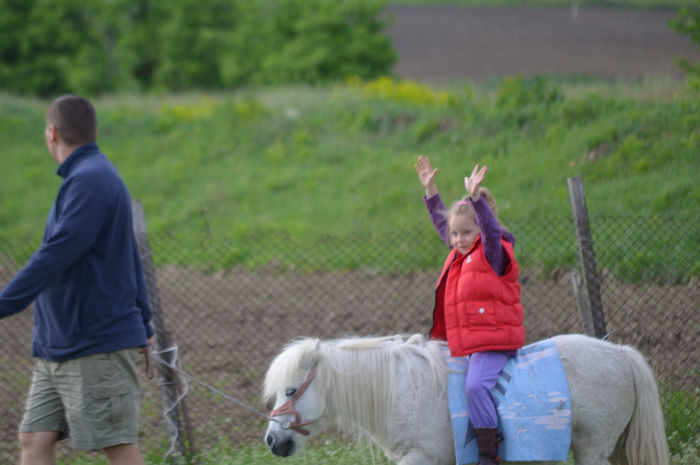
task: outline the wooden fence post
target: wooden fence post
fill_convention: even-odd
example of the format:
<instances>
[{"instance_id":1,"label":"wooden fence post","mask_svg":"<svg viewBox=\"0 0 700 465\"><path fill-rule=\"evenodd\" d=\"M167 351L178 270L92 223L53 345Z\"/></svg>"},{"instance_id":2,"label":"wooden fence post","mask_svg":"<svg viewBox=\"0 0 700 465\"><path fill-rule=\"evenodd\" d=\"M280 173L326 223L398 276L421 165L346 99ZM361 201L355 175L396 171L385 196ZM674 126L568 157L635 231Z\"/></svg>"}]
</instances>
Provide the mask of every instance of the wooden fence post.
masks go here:
<instances>
[{"instance_id":1,"label":"wooden fence post","mask_svg":"<svg viewBox=\"0 0 700 465\"><path fill-rule=\"evenodd\" d=\"M590 229L583 185L581 178L567 178L573 216L577 238L582 271L582 276L575 274L572 278L575 291L585 330L588 335L603 339L607 334L600 292L600 281L597 272L592 237Z\"/></svg>"},{"instance_id":2,"label":"wooden fence post","mask_svg":"<svg viewBox=\"0 0 700 465\"><path fill-rule=\"evenodd\" d=\"M572 284L580 313L585 332L588 335L594 336L596 334L590 307L586 298L585 291L582 280L581 275L578 271L574 271L571 276Z\"/></svg>"},{"instance_id":3,"label":"wooden fence post","mask_svg":"<svg viewBox=\"0 0 700 465\"><path fill-rule=\"evenodd\" d=\"M132 205L133 227L137 242L149 295L149 301L153 316L152 323L155 334L155 341L154 348L167 363L172 363L175 353L166 349L172 348L172 338L166 328L163 316L147 232L144 212L140 200L132 199ZM187 459L187 454L183 441L183 437L179 414L178 395L178 378L175 372L161 363L156 363L160 384L161 398L165 416L171 423L177 435L175 442L175 450ZM194 448L193 438L188 434L190 449ZM184 405L185 399L181 399L179 403ZM188 418L184 419L188 424Z\"/></svg>"}]
</instances>

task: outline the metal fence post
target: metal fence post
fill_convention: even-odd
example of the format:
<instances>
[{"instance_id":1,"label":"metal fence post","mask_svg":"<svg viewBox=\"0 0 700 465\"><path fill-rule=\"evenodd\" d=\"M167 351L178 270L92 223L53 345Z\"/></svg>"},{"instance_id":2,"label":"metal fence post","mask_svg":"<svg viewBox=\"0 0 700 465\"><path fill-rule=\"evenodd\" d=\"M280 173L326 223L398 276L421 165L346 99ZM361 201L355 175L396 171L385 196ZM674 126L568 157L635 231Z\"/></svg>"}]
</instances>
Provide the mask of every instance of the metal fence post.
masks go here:
<instances>
[{"instance_id":1,"label":"metal fence post","mask_svg":"<svg viewBox=\"0 0 700 465\"><path fill-rule=\"evenodd\" d=\"M600 292L600 281L597 272L594 251L587 210L583 185L581 178L576 177L567 179L573 216L577 238L582 271L582 284L581 277L573 276L573 283L583 322L587 334L601 339L607 334Z\"/></svg>"},{"instance_id":2,"label":"metal fence post","mask_svg":"<svg viewBox=\"0 0 700 465\"><path fill-rule=\"evenodd\" d=\"M163 316L147 232L144 212L140 201L132 198L133 227L137 242L149 295L149 301L153 315L152 323L155 334L155 341L154 348L167 363L174 363L174 352L166 350L172 347L172 338L166 328ZM178 377L173 371L162 363L156 363L157 369L160 381L160 389L165 418L170 422L176 433L175 448L183 457L188 458L183 441L182 427L180 421L178 403L183 405L183 411L186 407L184 398L178 402ZM191 450L195 447L188 427L188 440ZM189 423L186 417L184 422Z\"/></svg>"}]
</instances>

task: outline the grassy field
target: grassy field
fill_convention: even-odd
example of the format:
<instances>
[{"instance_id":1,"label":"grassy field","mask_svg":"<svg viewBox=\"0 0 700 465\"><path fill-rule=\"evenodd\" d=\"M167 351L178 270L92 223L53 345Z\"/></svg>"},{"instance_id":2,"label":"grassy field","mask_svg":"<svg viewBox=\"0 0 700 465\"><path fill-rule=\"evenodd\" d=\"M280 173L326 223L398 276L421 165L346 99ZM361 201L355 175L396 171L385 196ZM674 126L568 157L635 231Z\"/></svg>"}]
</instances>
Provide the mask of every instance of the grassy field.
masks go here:
<instances>
[{"instance_id":1,"label":"grassy field","mask_svg":"<svg viewBox=\"0 0 700 465\"><path fill-rule=\"evenodd\" d=\"M283 458L277 457L270 453L266 446L261 443L242 447L234 447L224 442L214 446L195 462L199 465L318 465L324 464L345 465L388 465L393 464L385 458L381 451L366 444L353 443L351 438L346 442L341 442L336 438L329 438L313 439L302 453L291 457ZM106 461L99 453L84 454L71 457L70 462L62 463L58 465L107 465ZM164 457L165 450L144 453L144 458L148 464L178 464L176 456Z\"/></svg>"},{"instance_id":2,"label":"grassy field","mask_svg":"<svg viewBox=\"0 0 700 465\"><path fill-rule=\"evenodd\" d=\"M179 239L181 247L196 249L202 240L271 243L269 235L284 234L295 239L297 248L314 255L319 237L358 235L396 234L396 249L386 253L400 253L411 245L401 243L401 230L427 224L413 164L419 154L428 155L439 170L437 180L445 201L452 201L463 194L463 178L476 162L490 166L485 184L496 194L503 223L526 221L540 223L534 234L548 234L546 219L571 217L566 177L582 176L591 217L634 216L665 227L658 244L640 264L664 260L662 246L666 243L692 251L690 275L700 274L698 209L700 196L697 174L700 170L700 102L675 81L650 81L622 84L596 81L525 79L515 77L477 87L466 84L440 89L386 78L367 83L354 82L326 88L295 87L222 93L154 96L122 95L96 99L100 120L100 145L118 167L134 197L143 200L150 234L168 234ZM0 95L0 143L4 149L0 162L0 239L8 241L38 241L60 181L42 138L46 101ZM260 265L260 259L239 250L226 257L209 257L209 266ZM435 253L416 258L417 266L433 266ZM168 262L168 250L156 250L158 263ZM642 230L631 233L645 237L655 232ZM349 263L336 263L330 267L349 267ZM366 253L360 242L356 254Z\"/></svg>"},{"instance_id":3,"label":"grassy field","mask_svg":"<svg viewBox=\"0 0 700 465\"><path fill-rule=\"evenodd\" d=\"M285 458L274 457L260 440L247 443L243 446L234 445L224 439L202 451L193 463L200 465L323 465L331 463L335 465L388 465L392 464L377 447L350 437L330 432L311 439L302 452L291 457ZM673 392L662 389L661 395L670 451L670 465L698 465L700 458L700 437L698 433L698 418L689 416L685 412L698 412L698 396L687 392L677 391ZM167 465L186 463L179 456L166 454L167 444L160 447L142 446L145 462L152 465L162 464ZM107 463L101 453L73 453L68 459L58 461L58 465L106 465ZM570 458L561 465L574 465L573 457L571 453Z\"/></svg>"},{"instance_id":4,"label":"grassy field","mask_svg":"<svg viewBox=\"0 0 700 465\"><path fill-rule=\"evenodd\" d=\"M236 448L224 443L214 447L194 462L198 465L323 465L329 464L338 465L390 465L394 463L387 459L379 449L368 444L356 443L351 439L341 443L337 438L317 438L312 440L300 454L285 458L274 457L263 444L247 445L242 448ZM684 443L679 451L671 454L670 465L696 465L700 455L700 437L693 442ZM82 453L71 456L68 462L59 461L57 465L107 465L106 461L102 455L96 453L88 454ZM151 465L161 464L166 465L185 463L184 459L179 461L173 456L165 457L165 452L161 450L144 453L145 462ZM574 465L573 458L570 454L569 459L560 465Z\"/></svg>"}]
</instances>

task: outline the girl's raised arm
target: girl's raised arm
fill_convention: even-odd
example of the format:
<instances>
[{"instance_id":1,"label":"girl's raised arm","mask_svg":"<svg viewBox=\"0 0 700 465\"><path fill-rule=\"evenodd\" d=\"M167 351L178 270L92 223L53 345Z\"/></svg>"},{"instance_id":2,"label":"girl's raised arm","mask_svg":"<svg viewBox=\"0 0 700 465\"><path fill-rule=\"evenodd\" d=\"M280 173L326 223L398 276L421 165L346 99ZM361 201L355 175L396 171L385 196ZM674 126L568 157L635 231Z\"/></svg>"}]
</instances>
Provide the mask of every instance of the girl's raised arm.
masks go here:
<instances>
[{"instance_id":1,"label":"girl's raised arm","mask_svg":"<svg viewBox=\"0 0 700 465\"><path fill-rule=\"evenodd\" d=\"M437 168L433 169L432 168L428 157L420 155L417 162L414 166L418 175L420 181L425 190L427 199L439 194L435 182L435 175L438 170Z\"/></svg>"},{"instance_id":2,"label":"girl's raised arm","mask_svg":"<svg viewBox=\"0 0 700 465\"><path fill-rule=\"evenodd\" d=\"M447 230L447 222L442 213L445 207L439 195L435 182L435 175L439 169L433 169L427 156L420 155L417 162L414 166L418 175L420 181L425 190L425 196L424 201L434 227L439 236L446 245L450 248L450 242Z\"/></svg>"}]
</instances>

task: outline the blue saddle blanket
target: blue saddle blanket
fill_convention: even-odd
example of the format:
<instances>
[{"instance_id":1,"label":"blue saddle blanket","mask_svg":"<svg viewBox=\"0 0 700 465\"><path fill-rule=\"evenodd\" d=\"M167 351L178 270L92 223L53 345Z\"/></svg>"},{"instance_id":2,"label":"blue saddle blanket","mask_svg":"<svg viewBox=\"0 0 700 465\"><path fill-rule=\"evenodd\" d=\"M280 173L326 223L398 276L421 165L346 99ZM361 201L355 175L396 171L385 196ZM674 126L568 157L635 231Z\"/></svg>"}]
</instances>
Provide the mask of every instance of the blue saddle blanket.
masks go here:
<instances>
[{"instance_id":1,"label":"blue saddle blanket","mask_svg":"<svg viewBox=\"0 0 700 465\"><path fill-rule=\"evenodd\" d=\"M550 338L524 347L517 351L516 356L510 359L501 372L493 393L499 417L499 429L505 438L501 444L499 454L503 461L562 461L567 459L571 440L571 404L566 376L555 344ZM470 422L464 386L469 357L451 357L448 348L444 346L443 354L448 370L448 398L455 441L456 463L460 465L478 462L478 449L473 428Z\"/></svg>"}]
</instances>

